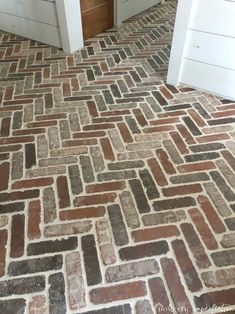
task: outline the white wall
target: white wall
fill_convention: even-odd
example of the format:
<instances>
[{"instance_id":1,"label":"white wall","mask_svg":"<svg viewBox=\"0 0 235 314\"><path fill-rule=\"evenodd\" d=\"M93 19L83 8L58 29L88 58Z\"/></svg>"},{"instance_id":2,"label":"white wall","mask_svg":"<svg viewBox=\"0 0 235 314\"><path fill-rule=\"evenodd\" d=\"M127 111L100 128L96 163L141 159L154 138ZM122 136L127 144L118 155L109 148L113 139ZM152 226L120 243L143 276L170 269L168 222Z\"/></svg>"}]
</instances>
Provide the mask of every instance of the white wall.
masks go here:
<instances>
[{"instance_id":1,"label":"white wall","mask_svg":"<svg viewBox=\"0 0 235 314\"><path fill-rule=\"evenodd\" d=\"M149 8L163 1L161 0L114 0L116 1L115 5L116 9L115 18L115 23L118 25L125 20Z\"/></svg>"},{"instance_id":2,"label":"white wall","mask_svg":"<svg viewBox=\"0 0 235 314\"><path fill-rule=\"evenodd\" d=\"M82 30L80 0L0 0L0 29L8 32L17 34L38 41L43 42L56 47L62 47L65 52L72 53L84 46ZM114 14L115 18L115 24L118 25L124 20L145 10L152 6L165 1L163 0L114 0L114 4L115 10Z\"/></svg>"},{"instance_id":3,"label":"white wall","mask_svg":"<svg viewBox=\"0 0 235 314\"><path fill-rule=\"evenodd\" d=\"M57 16L55 0L0 0L0 29L11 33L15 33L25 37L29 38L59 47L63 47L62 46Z\"/></svg>"},{"instance_id":4,"label":"white wall","mask_svg":"<svg viewBox=\"0 0 235 314\"><path fill-rule=\"evenodd\" d=\"M178 10L169 69L168 78L168 83L176 85L185 84L220 95L227 98L235 99L235 4L235 0L179 0Z\"/></svg>"}]
</instances>

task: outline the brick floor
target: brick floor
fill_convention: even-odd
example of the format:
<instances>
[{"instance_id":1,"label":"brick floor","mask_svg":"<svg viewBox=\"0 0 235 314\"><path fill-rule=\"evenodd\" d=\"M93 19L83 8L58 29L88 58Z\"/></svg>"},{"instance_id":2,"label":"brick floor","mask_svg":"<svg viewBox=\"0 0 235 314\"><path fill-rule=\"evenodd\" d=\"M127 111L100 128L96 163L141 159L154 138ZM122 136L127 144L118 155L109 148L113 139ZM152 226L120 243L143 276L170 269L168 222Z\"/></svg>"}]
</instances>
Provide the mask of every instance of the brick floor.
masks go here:
<instances>
[{"instance_id":1,"label":"brick floor","mask_svg":"<svg viewBox=\"0 0 235 314\"><path fill-rule=\"evenodd\" d=\"M85 48L73 55L66 55L58 49L5 33L0 33L0 72L1 78L0 97L1 101L0 116L0 313L60 314L64 313L129 314L171 313L175 309L180 313L195 313L203 309L213 308L214 313L222 313L225 305L230 314L235 312L235 136L234 121L235 103L187 88L175 88L165 84L176 5L176 1L167 1L165 6L157 6L115 28L88 41Z\"/></svg>"}]
</instances>

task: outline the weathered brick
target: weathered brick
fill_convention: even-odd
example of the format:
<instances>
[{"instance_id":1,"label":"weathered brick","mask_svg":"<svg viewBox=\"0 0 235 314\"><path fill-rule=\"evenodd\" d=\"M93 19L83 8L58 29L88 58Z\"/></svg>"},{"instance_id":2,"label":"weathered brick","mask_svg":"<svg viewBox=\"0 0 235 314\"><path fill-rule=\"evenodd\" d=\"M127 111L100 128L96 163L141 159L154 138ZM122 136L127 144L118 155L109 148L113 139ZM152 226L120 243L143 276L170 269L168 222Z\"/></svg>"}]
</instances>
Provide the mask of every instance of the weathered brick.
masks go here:
<instances>
[{"instance_id":1,"label":"weathered brick","mask_svg":"<svg viewBox=\"0 0 235 314\"><path fill-rule=\"evenodd\" d=\"M146 257L150 257L152 256L165 254L167 253L169 249L168 245L166 241L159 241L157 242L152 242L135 246L131 246L123 248L119 250L119 253L121 260L133 260Z\"/></svg>"},{"instance_id":2,"label":"weathered brick","mask_svg":"<svg viewBox=\"0 0 235 314\"><path fill-rule=\"evenodd\" d=\"M71 238L52 241L53 240L30 243L27 248L27 254L30 256L37 255L46 254L71 250L76 249L78 245L78 241L77 237L69 237Z\"/></svg>"},{"instance_id":3,"label":"weathered brick","mask_svg":"<svg viewBox=\"0 0 235 314\"><path fill-rule=\"evenodd\" d=\"M185 223L181 224L181 229L191 250L196 261L196 263L200 269L209 268L207 267L211 266L211 263L208 257L202 244L201 243L199 238L194 229L192 225L188 223Z\"/></svg>"},{"instance_id":4,"label":"weathered brick","mask_svg":"<svg viewBox=\"0 0 235 314\"><path fill-rule=\"evenodd\" d=\"M180 235L180 233L177 227L175 226L164 226L162 227L148 228L144 229L136 230L132 232L132 238L133 238L135 242L149 241L154 240L161 239L169 237L176 237Z\"/></svg>"},{"instance_id":5,"label":"weathered brick","mask_svg":"<svg viewBox=\"0 0 235 314\"><path fill-rule=\"evenodd\" d=\"M12 313L24 313L26 308L26 300L21 298L17 299L12 299L4 300L0 300L0 312L3 313L9 314ZM30 314L32 314L31 312Z\"/></svg>"},{"instance_id":6,"label":"weathered brick","mask_svg":"<svg viewBox=\"0 0 235 314\"><path fill-rule=\"evenodd\" d=\"M1 215L0 218L0 228L3 228L8 225L9 220L8 216ZM0 210L1 212L1 208Z\"/></svg>"},{"instance_id":7,"label":"weathered brick","mask_svg":"<svg viewBox=\"0 0 235 314\"><path fill-rule=\"evenodd\" d=\"M76 197L74 201L74 206L88 206L92 205L105 204L114 202L117 197L117 194L115 193L105 193L101 194L95 194L88 196L86 196Z\"/></svg>"},{"instance_id":8,"label":"weathered brick","mask_svg":"<svg viewBox=\"0 0 235 314\"><path fill-rule=\"evenodd\" d=\"M6 259L6 249L7 241L8 237L7 230L0 230L0 278L4 276L5 275Z\"/></svg>"},{"instance_id":9,"label":"weathered brick","mask_svg":"<svg viewBox=\"0 0 235 314\"><path fill-rule=\"evenodd\" d=\"M225 234L222 239L221 243L224 248L226 248L235 247L235 233L230 233L232 234Z\"/></svg>"},{"instance_id":10,"label":"weathered brick","mask_svg":"<svg viewBox=\"0 0 235 314\"><path fill-rule=\"evenodd\" d=\"M207 287L222 287L230 285L234 285L235 281L235 268L231 268L227 269L223 268L225 269L220 269L216 271L212 271L204 272L202 273L202 277Z\"/></svg>"},{"instance_id":11,"label":"weathered brick","mask_svg":"<svg viewBox=\"0 0 235 314\"><path fill-rule=\"evenodd\" d=\"M191 197L180 197L182 198L165 199L167 200L156 201L153 203L153 207L155 211L158 211L167 210L181 208L195 206L196 204L195 199Z\"/></svg>"},{"instance_id":12,"label":"weathered brick","mask_svg":"<svg viewBox=\"0 0 235 314\"><path fill-rule=\"evenodd\" d=\"M91 228L92 226L90 221L78 221L78 222L62 224L47 225L44 229L44 236L47 237L54 237L61 236L78 234L88 232Z\"/></svg>"},{"instance_id":13,"label":"weathered brick","mask_svg":"<svg viewBox=\"0 0 235 314\"><path fill-rule=\"evenodd\" d=\"M129 181L129 182L132 192L136 201L138 210L139 210L139 213L145 213L150 211L150 207L149 205L140 180L136 179L133 179Z\"/></svg>"},{"instance_id":14,"label":"weathered brick","mask_svg":"<svg viewBox=\"0 0 235 314\"><path fill-rule=\"evenodd\" d=\"M83 186L82 181L80 176L80 172L78 166L76 165L72 165L68 167L69 175L70 182L71 186L72 193L75 195L81 194L83 190Z\"/></svg>"},{"instance_id":15,"label":"weathered brick","mask_svg":"<svg viewBox=\"0 0 235 314\"><path fill-rule=\"evenodd\" d=\"M62 273L54 273L49 276L48 282L49 284L49 309L50 313L57 313L66 314L67 310L66 309L65 290L65 284L64 277Z\"/></svg>"},{"instance_id":16,"label":"weathered brick","mask_svg":"<svg viewBox=\"0 0 235 314\"><path fill-rule=\"evenodd\" d=\"M135 311L136 309L136 314L152 314L154 313L151 305L150 301L146 300L136 302Z\"/></svg>"},{"instance_id":17,"label":"weathered brick","mask_svg":"<svg viewBox=\"0 0 235 314\"><path fill-rule=\"evenodd\" d=\"M201 237L207 248L207 249L212 250L214 250L218 248L218 245L212 233L204 219L202 215L198 209L194 208L189 210L189 213Z\"/></svg>"},{"instance_id":18,"label":"weathered brick","mask_svg":"<svg viewBox=\"0 0 235 314\"><path fill-rule=\"evenodd\" d=\"M116 282L124 280L126 280L138 277L144 277L149 276L155 274L159 272L159 268L158 263L153 259L149 259L151 260L148 260L136 262L124 264L117 266L110 267L106 270L106 274L105 274L107 282Z\"/></svg>"},{"instance_id":19,"label":"weathered brick","mask_svg":"<svg viewBox=\"0 0 235 314\"><path fill-rule=\"evenodd\" d=\"M137 176L135 170L123 170L121 171L105 172L98 174L98 181L100 182L116 180L123 180L127 179L136 178Z\"/></svg>"},{"instance_id":20,"label":"weathered brick","mask_svg":"<svg viewBox=\"0 0 235 314\"><path fill-rule=\"evenodd\" d=\"M21 179L21 178L23 175L23 153L21 152L15 152L17 153L13 153L12 160L11 177L13 180L17 179Z\"/></svg>"},{"instance_id":21,"label":"weathered brick","mask_svg":"<svg viewBox=\"0 0 235 314\"><path fill-rule=\"evenodd\" d=\"M125 304L123 305L115 306L107 308L105 308L98 310L92 310L87 312L83 312L83 314L116 314L132 314L131 306L129 304Z\"/></svg>"},{"instance_id":22,"label":"weathered brick","mask_svg":"<svg viewBox=\"0 0 235 314\"><path fill-rule=\"evenodd\" d=\"M62 255L55 255L55 256L39 258L19 261L10 263L8 269L8 273L10 276L14 276L25 275L40 272L44 272L52 270L58 270L62 268L63 264L63 259Z\"/></svg>"},{"instance_id":23,"label":"weathered brick","mask_svg":"<svg viewBox=\"0 0 235 314\"><path fill-rule=\"evenodd\" d=\"M0 293L1 297L4 297L13 295L32 294L30 293L40 292L44 290L45 288L45 277L43 276L33 276L29 277L25 277L23 278L12 279L0 282Z\"/></svg>"},{"instance_id":24,"label":"weathered brick","mask_svg":"<svg viewBox=\"0 0 235 314\"><path fill-rule=\"evenodd\" d=\"M184 307L184 311L187 313L193 313L193 310L185 291L184 286L183 286L178 273L175 263L172 259L166 258L162 258L161 260L161 264L165 278L166 278L167 284L174 302L176 308Z\"/></svg>"},{"instance_id":25,"label":"weathered brick","mask_svg":"<svg viewBox=\"0 0 235 314\"><path fill-rule=\"evenodd\" d=\"M156 225L173 223L184 220L186 220L186 215L184 211L182 210L177 210L173 211L170 211L162 212L151 214L144 215L142 218L143 222L145 226L149 226Z\"/></svg>"},{"instance_id":26,"label":"weathered brick","mask_svg":"<svg viewBox=\"0 0 235 314\"><path fill-rule=\"evenodd\" d=\"M226 231L225 227L217 213L215 209L212 205L208 198L205 196L202 195L198 196L197 200L206 216L212 228L215 233L222 233Z\"/></svg>"},{"instance_id":27,"label":"weathered brick","mask_svg":"<svg viewBox=\"0 0 235 314\"><path fill-rule=\"evenodd\" d=\"M181 270L188 288L191 292L196 292L202 289L202 285L198 275L194 266L190 258L185 245L183 241L181 240L174 240L173 242L172 240L172 245L176 258Z\"/></svg>"},{"instance_id":28,"label":"weathered brick","mask_svg":"<svg viewBox=\"0 0 235 314\"><path fill-rule=\"evenodd\" d=\"M148 283L150 288L151 295L153 300L154 306L158 314L164 311L166 313L172 313L170 305L169 297L168 297L166 289L163 282L162 278L158 277L160 278L153 278L149 279Z\"/></svg>"},{"instance_id":29,"label":"weathered brick","mask_svg":"<svg viewBox=\"0 0 235 314\"><path fill-rule=\"evenodd\" d=\"M117 285L115 286L111 286L99 288L94 289L90 291L90 298L92 303L95 304L101 304L108 303L120 300L126 300L134 298L139 297L145 296L147 293L145 283L142 281L136 281L136 282Z\"/></svg>"},{"instance_id":30,"label":"weathered brick","mask_svg":"<svg viewBox=\"0 0 235 314\"><path fill-rule=\"evenodd\" d=\"M198 297L195 296L194 299L195 304L198 310L208 309L215 307L220 307L220 306L224 307L224 305L228 306L230 305L234 305L235 301L235 289L233 288L227 290L225 289L221 291L212 291L214 292L205 293Z\"/></svg>"},{"instance_id":31,"label":"weathered brick","mask_svg":"<svg viewBox=\"0 0 235 314\"><path fill-rule=\"evenodd\" d=\"M65 259L66 267L67 282L68 286L69 301L70 307L72 310L76 310L82 308L86 306L85 294L85 290L83 277L81 263L80 256L78 252L75 252L68 254Z\"/></svg>"},{"instance_id":32,"label":"weathered brick","mask_svg":"<svg viewBox=\"0 0 235 314\"><path fill-rule=\"evenodd\" d=\"M37 313L43 314L47 312L47 310L46 297L43 295L35 295L37 296L32 296L32 297L29 303L29 314L39 314Z\"/></svg>"},{"instance_id":33,"label":"weathered brick","mask_svg":"<svg viewBox=\"0 0 235 314\"><path fill-rule=\"evenodd\" d=\"M86 186L86 192L89 193L97 193L101 192L112 191L123 190L125 187L126 186L125 181L118 181L114 182L110 182L97 184L91 184Z\"/></svg>"},{"instance_id":34,"label":"weathered brick","mask_svg":"<svg viewBox=\"0 0 235 314\"><path fill-rule=\"evenodd\" d=\"M235 218L233 217L231 218L229 218L225 219L225 222L227 226L229 229L230 230L235 230Z\"/></svg>"},{"instance_id":35,"label":"weathered brick","mask_svg":"<svg viewBox=\"0 0 235 314\"><path fill-rule=\"evenodd\" d=\"M220 267L225 266L229 266L234 265L235 255L235 249L231 249L229 250L212 253L211 256L216 266Z\"/></svg>"},{"instance_id":36,"label":"weathered brick","mask_svg":"<svg viewBox=\"0 0 235 314\"><path fill-rule=\"evenodd\" d=\"M219 213L222 217L227 217L231 215L231 211L228 206L225 202L221 195L215 186L214 183L210 182L206 183L204 185L207 193L215 206L215 207Z\"/></svg>"},{"instance_id":37,"label":"weathered brick","mask_svg":"<svg viewBox=\"0 0 235 314\"><path fill-rule=\"evenodd\" d=\"M110 234L108 220L100 220L96 222L96 227L98 238L101 254L102 259L104 264L107 265L114 264L116 261L116 256L113 244L112 243L112 239Z\"/></svg>"},{"instance_id":38,"label":"weathered brick","mask_svg":"<svg viewBox=\"0 0 235 314\"><path fill-rule=\"evenodd\" d=\"M93 235L85 235L87 236L83 236L81 240L82 244L83 256L85 265L86 277L87 282L88 286L96 285L102 281L102 277L99 264L95 240Z\"/></svg>"},{"instance_id":39,"label":"weathered brick","mask_svg":"<svg viewBox=\"0 0 235 314\"><path fill-rule=\"evenodd\" d=\"M56 205L55 200L54 191L52 187L50 187L43 190L43 199L44 217L44 222L47 223L53 222L56 218L57 216L56 209Z\"/></svg>"},{"instance_id":40,"label":"weathered brick","mask_svg":"<svg viewBox=\"0 0 235 314\"><path fill-rule=\"evenodd\" d=\"M116 245L119 246L125 245L129 243L128 235L127 232L123 219L120 207L119 205L110 205L112 206L108 206L108 211L109 217L111 224L114 237Z\"/></svg>"},{"instance_id":41,"label":"weathered brick","mask_svg":"<svg viewBox=\"0 0 235 314\"><path fill-rule=\"evenodd\" d=\"M120 199L122 207L127 223L128 226L133 229L139 227L140 225L140 224L137 212L135 208L135 205L130 192L122 192L120 195Z\"/></svg>"}]
</instances>

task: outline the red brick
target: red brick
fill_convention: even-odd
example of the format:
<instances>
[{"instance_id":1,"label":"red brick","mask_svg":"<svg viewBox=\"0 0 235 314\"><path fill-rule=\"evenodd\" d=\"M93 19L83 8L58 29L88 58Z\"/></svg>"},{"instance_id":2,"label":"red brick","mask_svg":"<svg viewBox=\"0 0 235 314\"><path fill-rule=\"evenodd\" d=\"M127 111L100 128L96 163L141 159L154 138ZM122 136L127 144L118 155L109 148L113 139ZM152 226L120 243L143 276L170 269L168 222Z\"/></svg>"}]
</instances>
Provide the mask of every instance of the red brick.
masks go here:
<instances>
[{"instance_id":1,"label":"red brick","mask_svg":"<svg viewBox=\"0 0 235 314\"><path fill-rule=\"evenodd\" d=\"M213 250L218 249L218 245L212 233L204 219L202 215L198 209L194 208L189 210L189 213L203 241L208 249L209 250Z\"/></svg>"},{"instance_id":2,"label":"red brick","mask_svg":"<svg viewBox=\"0 0 235 314\"><path fill-rule=\"evenodd\" d=\"M183 138L186 142L186 143L190 145L191 144L195 144L196 142L195 140L185 126L181 124L178 124L177 126L178 130Z\"/></svg>"},{"instance_id":3,"label":"red brick","mask_svg":"<svg viewBox=\"0 0 235 314\"><path fill-rule=\"evenodd\" d=\"M194 229L192 225L188 223L182 223L181 226L182 231L188 243L189 247L193 254L197 264L200 269L204 269L209 267L210 265L211 267L211 263L199 238Z\"/></svg>"},{"instance_id":4,"label":"red brick","mask_svg":"<svg viewBox=\"0 0 235 314\"><path fill-rule=\"evenodd\" d=\"M148 123L141 110L139 108L137 109L133 109L133 114L135 115L136 119L141 127L143 127L147 125L148 125Z\"/></svg>"},{"instance_id":5,"label":"red brick","mask_svg":"<svg viewBox=\"0 0 235 314\"><path fill-rule=\"evenodd\" d=\"M205 136L197 137L197 141L200 143L205 143L221 141L223 140L230 139L230 136L226 133L219 133L221 134L209 135Z\"/></svg>"},{"instance_id":6,"label":"red brick","mask_svg":"<svg viewBox=\"0 0 235 314\"><path fill-rule=\"evenodd\" d=\"M173 313L171 309L170 308L170 303L169 298L167 294L166 289L164 285L163 280L160 278L153 278L148 281L154 305L158 314L163 313L169 314Z\"/></svg>"},{"instance_id":7,"label":"red brick","mask_svg":"<svg viewBox=\"0 0 235 314\"><path fill-rule=\"evenodd\" d=\"M176 171L173 164L172 163L169 159L169 157L165 151L161 149L158 149L156 152L158 158L162 165L162 166L164 169L166 173L171 175L176 173Z\"/></svg>"},{"instance_id":8,"label":"red brick","mask_svg":"<svg viewBox=\"0 0 235 314\"><path fill-rule=\"evenodd\" d=\"M179 276L178 271L174 262L173 259L166 258L162 258L164 259L161 259L161 264L165 278L166 278L167 284L174 302L176 308L179 308L183 306L186 310L187 308L187 313L193 313L193 310L185 291L185 290Z\"/></svg>"},{"instance_id":9,"label":"red brick","mask_svg":"<svg viewBox=\"0 0 235 314\"><path fill-rule=\"evenodd\" d=\"M64 221L67 220L74 220L86 218L90 218L101 217L105 215L105 207L101 206L97 207L87 207L79 208L71 210L67 210L61 211L59 215L60 219Z\"/></svg>"},{"instance_id":10,"label":"red brick","mask_svg":"<svg viewBox=\"0 0 235 314\"><path fill-rule=\"evenodd\" d=\"M188 148L187 147L182 139L182 138L178 132L176 131L174 132L170 132L170 134L172 138L180 152L180 153L184 155L184 154L188 154L189 152Z\"/></svg>"},{"instance_id":11,"label":"red brick","mask_svg":"<svg viewBox=\"0 0 235 314\"><path fill-rule=\"evenodd\" d=\"M222 155L234 171L235 171L235 159L233 155L232 156L231 152L226 150L226 151L221 152Z\"/></svg>"},{"instance_id":12,"label":"red brick","mask_svg":"<svg viewBox=\"0 0 235 314\"><path fill-rule=\"evenodd\" d=\"M99 137L103 137L107 134L103 131L99 131L95 132L81 132L75 133L73 134L73 138L90 138L95 137L95 138Z\"/></svg>"},{"instance_id":13,"label":"red brick","mask_svg":"<svg viewBox=\"0 0 235 314\"><path fill-rule=\"evenodd\" d=\"M36 187L50 186L51 185L54 183L54 179L50 177L45 177L47 178L30 179L26 180L21 180L17 181L12 184L12 189L24 189Z\"/></svg>"},{"instance_id":14,"label":"red brick","mask_svg":"<svg viewBox=\"0 0 235 314\"><path fill-rule=\"evenodd\" d=\"M41 128L45 127L56 126L57 124L57 120L51 120L47 121L43 121L35 122L27 123L27 128Z\"/></svg>"},{"instance_id":15,"label":"red brick","mask_svg":"<svg viewBox=\"0 0 235 314\"><path fill-rule=\"evenodd\" d=\"M108 138L103 138L100 140L101 144L105 159L107 160L114 161L115 159L115 158L111 144Z\"/></svg>"},{"instance_id":16,"label":"red brick","mask_svg":"<svg viewBox=\"0 0 235 314\"><path fill-rule=\"evenodd\" d=\"M97 143L97 139L95 139L91 138L93 139L89 139L75 140L69 140L63 141L63 147L68 147L79 146L83 146L96 145Z\"/></svg>"},{"instance_id":17,"label":"red brick","mask_svg":"<svg viewBox=\"0 0 235 314\"><path fill-rule=\"evenodd\" d=\"M0 145L12 144L19 143L23 143L32 142L34 141L34 137L30 136L19 136L21 137L17 137L1 138L0 141Z\"/></svg>"},{"instance_id":18,"label":"red brick","mask_svg":"<svg viewBox=\"0 0 235 314\"><path fill-rule=\"evenodd\" d=\"M202 289L202 285L195 268L190 258L184 243L182 240L173 240L172 245L176 258L189 290L192 292L196 292Z\"/></svg>"},{"instance_id":19,"label":"red brick","mask_svg":"<svg viewBox=\"0 0 235 314\"><path fill-rule=\"evenodd\" d=\"M177 117L173 117L169 118L164 118L155 120L151 120L150 123L150 124L155 126L164 125L177 123L179 122L179 118Z\"/></svg>"},{"instance_id":20,"label":"red brick","mask_svg":"<svg viewBox=\"0 0 235 314\"><path fill-rule=\"evenodd\" d=\"M110 286L99 288L94 289L90 291L90 298L92 303L95 304L103 304L112 302L120 300L126 300L134 298L141 297L145 296L147 293L145 283L142 281L135 281L137 282L122 284L120 285Z\"/></svg>"},{"instance_id":21,"label":"red brick","mask_svg":"<svg viewBox=\"0 0 235 314\"><path fill-rule=\"evenodd\" d=\"M105 193L103 194L98 194L87 196L76 197L74 201L74 206L87 206L92 205L105 204L114 202L117 197L117 194L115 193Z\"/></svg>"},{"instance_id":22,"label":"red brick","mask_svg":"<svg viewBox=\"0 0 235 314\"><path fill-rule=\"evenodd\" d=\"M157 184L161 186L165 186L168 185L168 184L167 180L159 164L155 158L153 158L148 160L148 164L154 177Z\"/></svg>"},{"instance_id":23,"label":"red brick","mask_svg":"<svg viewBox=\"0 0 235 314\"><path fill-rule=\"evenodd\" d=\"M116 127L115 126L113 123L103 123L101 124L97 124L87 125L83 127L84 132L85 131L100 130L112 129Z\"/></svg>"},{"instance_id":24,"label":"red brick","mask_svg":"<svg viewBox=\"0 0 235 314\"><path fill-rule=\"evenodd\" d=\"M70 199L68 187L67 177L63 176L61 176L57 178L57 187L59 202L59 207L61 208L65 208L70 206Z\"/></svg>"},{"instance_id":25,"label":"red brick","mask_svg":"<svg viewBox=\"0 0 235 314\"><path fill-rule=\"evenodd\" d=\"M175 127L171 125L167 125L163 126L160 126L145 128L143 131L148 134L149 133L166 132L175 130Z\"/></svg>"},{"instance_id":26,"label":"red brick","mask_svg":"<svg viewBox=\"0 0 235 314\"><path fill-rule=\"evenodd\" d=\"M169 99L173 99L174 97L164 85L162 85L161 87L160 85L160 90L162 94L163 94L165 98L169 100Z\"/></svg>"},{"instance_id":27,"label":"red brick","mask_svg":"<svg viewBox=\"0 0 235 314\"><path fill-rule=\"evenodd\" d=\"M175 237L180 235L180 233L177 227L175 226L161 226L163 227L148 228L144 229L136 230L132 232L132 236L135 242L148 241L152 240L165 238L170 237Z\"/></svg>"},{"instance_id":28,"label":"red brick","mask_svg":"<svg viewBox=\"0 0 235 314\"><path fill-rule=\"evenodd\" d=\"M181 165L177 167L178 171L182 173L193 172L209 170L217 168L216 167L215 163L210 161L204 161L206 162L201 162L190 164Z\"/></svg>"},{"instance_id":29,"label":"red brick","mask_svg":"<svg viewBox=\"0 0 235 314\"><path fill-rule=\"evenodd\" d=\"M86 192L89 193L96 193L108 191L112 191L123 190L126 186L126 185L125 181L115 181L117 182L112 182L96 184L87 185L86 188Z\"/></svg>"},{"instance_id":30,"label":"red brick","mask_svg":"<svg viewBox=\"0 0 235 314\"><path fill-rule=\"evenodd\" d=\"M202 128L208 125L206 123L199 114L193 109L189 109L188 112L189 114L192 118L199 128Z\"/></svg>"},{"instance_id":31,"label":"red brick","mask_svg":"<svg viewBox=\"0 0 235 314\"><path fill-rule=\"evenodd\" d=\"M7 86L5 90L4 100L11 100L13 95L14 89L14 85L12 86Z\"/></svg>"},{"instance_id":32,"label":"red brick","mask_svg":"<svg viewBox=\"0 0 235 314\"><path fill-rule=\"evenodd\" d=\"M124 142L127 143L132 143L133 141L132 135L131 134L128 128L124 122L121 122L117 124L119 130Z\"/></svg>"},{"instance_id":33,"label":"red brick","mask_svg":"<svg viewBox=\"0 0 235 314\"><path fill-rule=\"evenodd\" d=\"M97 117L99 116L98 111L96 105L97 104L93 101L88 101L87 104L90 116L93 117Z\"/></svg>"},{"instance_id":34,"label":"red brick","mask_svg":"<svg viewBox=\"0 0 235 314\"><path fill-rule=\"evenodd\" d=\"M25 219L24 215L17 214L12 217L11 236L10 255L13 258L17 258L23 256L24 252L24 237L25 223Z\"/></svg>"},{"instance_id":35,"label":"red brick","mask_svg":"<svg viewBox=\"0 0 235 314\"><path fill-rule=\"evenodd\" d=\"M0 172L1 176L0 183L0 191L3 191L8 189L9 179L9 172L10 164L7 162L5 162L0 165Z\"/></svg>"},{"instance_id":36,"label":"red brick","mask_svg":"<svg viewBox=\"0 0 235 314\"><path fill-rule=\"evenodd\" d=\"M44 128L37 128L33 129L29 129L21 130L16 130L12 132L13 136L17 136L32 135L41 134L46 132L46 129Z\"/></svg>"},{"instance_id":37,"label":"red brick","mask_svg":"<svg viewBox=\"0 0 235 314\"><path fill-rule=\"evenodd\" d=\"M39 190L37 189L33 190L28 190L16 192L6 193L0 193L0 202L14 201L28 199L34 198L38 198L39 196Z\"/></svg>"},{"instance_id":38,"label":"red brick","mask_svg":"<svg viewBox=\"0 0 235 314\"><path fill-rule=\"evenodd\" d=\"M0 132L0 137L8 137L10 133L11 119L9 118L3 118L2 120Z\"/></svg>"},{"instance_id":39,"label":"red brick","mask_svg":"<svg viewBox=\"0 0 235 314\"><path fill-rule=\"evenodd\" d=\"M225 232L226 230L226 229L223 223L217 213L217 212L213 206L210 201L206 196L200 195L197 199L210 224L215 233L219 234Z\"/></svg>"},{"instance_id":40,"label":"red brick","mask_svg":"<svg viewBox=\"0 0 235 314\"><path fill-rule=\"evenodd\" d=\"M224 305L228 306L231 305L235 305L235 288L233 288L226 290L226 289L219 291L215 291L207 293L205 293L198 297L194 297L195 303L197 308L200 309L213 307L213 308L221 306L224 308Z\"/></svg>"},{"instance_id":41,"label":"red brick","mask_svg":"<svg viewBox=\"0 0 235 314\"><path fill-rule=\"evenodd\" d=\"M36 116L36 121L42 121L55 120L64 119L66 118L66 114L60 113L56 114L51 114L39 116Z\"/></svg>"},{"instance_id":42,"label":"red brick","mask_svg":"<svg viewBox=\"0 0 235 314\"><path fill-rule=\"evenodd\" d=\"M5 275L5 271L6 255L6 248L8 235L7 234L7 230L0 230L0 278L4 276Z\"/></svg>"},{"instance_id":43,"label":"red brick","mask_svg":"<svg viewBox=\"0 0 235 314\"><path fill-rule=\"evenodd\" d=\"M202 188L200 184L193 184L189 185L180 185L176 187L171 187L162 189L163 195L167 197L169 197L177 195L182 195L193 194L202 192Z\"/></svg>"},{"instance_id":44,"label":"red brick","mask_svg":"<svg viewBox=\"0 0 235 314\"><path fill-rule=\"evenodd\" d=\"M28 208L28 237L31 241L32 240L40 238L41 234L40 226L41 220L41 207L40 202L39 200L35 200L30 202Z\"/></svg>"}]
</instances>

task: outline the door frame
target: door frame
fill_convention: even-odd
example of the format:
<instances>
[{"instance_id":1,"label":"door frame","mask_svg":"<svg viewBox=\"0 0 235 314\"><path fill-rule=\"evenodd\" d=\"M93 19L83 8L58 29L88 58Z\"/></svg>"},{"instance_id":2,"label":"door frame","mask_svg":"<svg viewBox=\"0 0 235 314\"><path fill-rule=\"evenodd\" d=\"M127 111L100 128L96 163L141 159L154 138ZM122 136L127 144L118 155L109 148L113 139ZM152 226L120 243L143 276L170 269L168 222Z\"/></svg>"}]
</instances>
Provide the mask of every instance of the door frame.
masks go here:
<instances>
[{"instance_id":1,"label":"door frame","mask_svg":"<svg viewBox=\"0 0 235 314\"><path fill-rule=\"evenodd\" d=\"M61 39L61 45L63 50L68 53L72 53L84 47L84 43L82 27L81 11L80 4L80 0L55 0ZM123 6L127 1L119 0L114 0L114 25L118 25L122 23L122 21L126 18L123 14L120 9L120 1L122 1ZM159 3L163 4L166 0L148 0L148 7ZM136 11L134 14L140 13Z\"/></svg>"}]
</instances>

